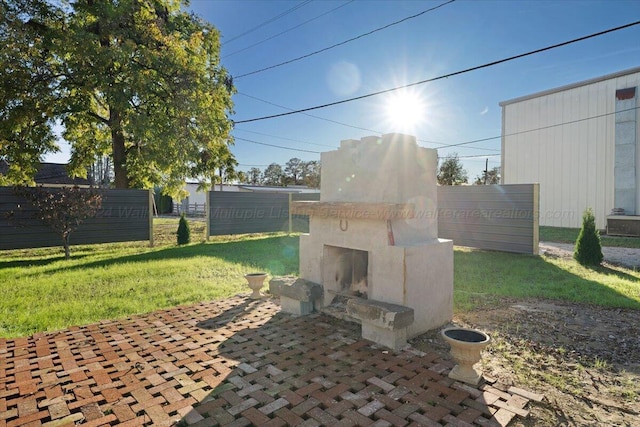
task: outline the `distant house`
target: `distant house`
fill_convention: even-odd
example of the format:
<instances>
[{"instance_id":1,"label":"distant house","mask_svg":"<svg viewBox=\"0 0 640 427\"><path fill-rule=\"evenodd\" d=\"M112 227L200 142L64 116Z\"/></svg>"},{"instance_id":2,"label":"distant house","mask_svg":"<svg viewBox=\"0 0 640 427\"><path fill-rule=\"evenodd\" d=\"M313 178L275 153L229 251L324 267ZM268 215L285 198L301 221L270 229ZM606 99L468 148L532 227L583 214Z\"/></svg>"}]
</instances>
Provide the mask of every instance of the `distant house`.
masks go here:
<instances>
[{"instance_id":1,"label":"distant house","mask_svg":"<svg viewBox=\"0 0 640 427\"><path fill-rule=\"evenodd\" d=\"M612 225L626 229L640 226L640 66L631 69L502 102L502 183L507 184L540 183L539 203L540 225L577 228L581 226L582 211L589 207L593 209L599 229L608 228L611 235ZM622 230L621 234L636 234Z\"/></svg>"},{"instance_id":2,"label":"distant house","mask_svg":"<svg viewBox=\"0 0 640 427\"><path fill-rule=\"evenodd\" d=\"M89 186L90 184L89 180L82 178L70 178L66 169L67 164L49 163L40 163L34 179L36 184L48 187L65 186L71 186L75 185L82 186ZM9 165L5 160L0 160L0 174L7 174Z\"/></svg>"}]
</instances>

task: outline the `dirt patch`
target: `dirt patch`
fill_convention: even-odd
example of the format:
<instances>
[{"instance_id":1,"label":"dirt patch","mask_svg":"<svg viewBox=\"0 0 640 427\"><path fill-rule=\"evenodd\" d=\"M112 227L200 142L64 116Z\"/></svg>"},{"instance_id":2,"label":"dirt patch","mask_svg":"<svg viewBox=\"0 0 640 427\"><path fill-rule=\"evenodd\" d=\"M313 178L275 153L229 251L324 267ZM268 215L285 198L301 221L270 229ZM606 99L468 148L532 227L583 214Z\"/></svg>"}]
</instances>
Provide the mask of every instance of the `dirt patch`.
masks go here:
<instances>
[{"instance_id":1,"label":"dirt patch","mask_svg":"<svg viewBox=\"0 0 640 427\"><path fill-rule=\"evenodd\" d=\"M507 300L488 308L456 315L453 325L476 328L488 333L494 339L485 352L480 366L486 376L498 379L502 383L523 388L546 396L542 403L531 402L530 415L525 419L514 419L513 426L593 426L598 425L627 426L638 425L640 418L640 311L604 308L578 304L540 300ZM417 338L411 342L417 349L440 348L447 353L449 347L439 336L439 332L435 331Z\"/></svg>"}]
</instances>

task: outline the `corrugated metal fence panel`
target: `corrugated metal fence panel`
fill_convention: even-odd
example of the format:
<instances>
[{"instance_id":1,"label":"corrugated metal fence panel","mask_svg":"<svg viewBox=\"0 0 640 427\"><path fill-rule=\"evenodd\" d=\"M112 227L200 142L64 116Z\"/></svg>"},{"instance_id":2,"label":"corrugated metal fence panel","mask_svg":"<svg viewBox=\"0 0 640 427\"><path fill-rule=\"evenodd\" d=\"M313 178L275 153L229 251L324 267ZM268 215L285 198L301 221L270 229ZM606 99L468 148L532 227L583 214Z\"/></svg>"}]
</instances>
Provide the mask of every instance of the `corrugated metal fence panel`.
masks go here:
<instances>
[{"instance_id":1,"label":"corrugated metal fence panel","mask_svg":"<svg viewBox=\"0 0 640 427\"><path fill-rule=\"evenodd\" d=\"M518 184L514 185L465 186L438 186L438 225L439 237L452 240L457 245L510 252L538 254L538 184Z\"/></svg>"},{"instance_id":2,"label":"corrugated metal fence panel","mask_svg":"<svg viewBox=\"0 0 640 427\"><path fill-rule=\"evenodd\" d=\"M96 217L85 220L71 236L70 241L72 245L131 241L150 240L149 215L149 190L123 190L109 189L102 191L102 205ZM0 187L0 249L18 249L57 246L61 245L61 239L50 227L34 217L35 209L31 204L21 197L15 195L12 187ZM57 191L53 187L50 191Z\"/></svg>"},{"instance_id":3,"label":"corrugated metal fence panel","mask_svg":"<svg viewBox=\"0 0 640 427\"><path fill-rule=\"evenodd\" d=\"M289 194L283 193L226 192L210 191L208 195L209 199L209 235L218 235L289 231ZM294 215L291 217L292 223L292 231L299 232L308 232L308 217ZM293 193L291 196L292 200L319 200L319 194L307 194Z\"/></svg>"},{"instance_id":4,"label":"corrugated metal fence panel","mask_svg":"<svg viewBox=\"0 0 640 427\"><path fill-rule=\"evenodd\" d=\"M309 233L309 216L305 215L292 215L292 231L294 232ZM320 193L293 193L292 196L292 201L320 201Z\"/></svg>"},{"instance_id":5,"label":"corrugated metal fence panel","mask_svg":"<svg viewBox=\"0 0 640 427\"><path fill-rule=\"evenodd\" d=\"M210 191L208 195L209 199L209 235L245 234L250 233L284 231L288 230L288 194L272 193L225 192Z\"/></svg>"}]
</instances>

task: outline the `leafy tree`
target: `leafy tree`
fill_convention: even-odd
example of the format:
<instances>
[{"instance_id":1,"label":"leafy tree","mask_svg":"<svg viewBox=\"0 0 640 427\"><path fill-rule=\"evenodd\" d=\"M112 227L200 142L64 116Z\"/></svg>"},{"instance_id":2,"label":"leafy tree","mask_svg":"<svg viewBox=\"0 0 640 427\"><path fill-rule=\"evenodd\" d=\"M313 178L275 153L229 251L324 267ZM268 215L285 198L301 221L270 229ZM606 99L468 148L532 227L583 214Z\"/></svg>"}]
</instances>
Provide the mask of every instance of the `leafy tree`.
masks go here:
<instances>
[{"instance_id":1,"label":"leafy tree","mask_svg":"<svg viewBox=\"0 0 640 427\"><path fill-rule=\"evenodd\" d=\"M32 185L38 164L45 153L58 151L52 127L59 112L59 82L56 77L60 71L52 53L56 46L54 27L58 27L64 16L60 10L50 8L45 1L35 0L1 0L0 5L0 160L5 160L10 165L6 176L0 175L0 185L19 184Z\"/></svg>"},{"instance_id":2,"label":"leafy tree","mask_svg":"<svg viewBox=\"0 0 640 427\"><path fill-rule=\"evenodd\" d=\"M442 185L458 185L469 182L468 181L467 173L459 159L457 154L454 153L447 156L443 161L438 171L437 178L438 183Z\"/></svg>"},{"instance_id":3,"label":"leafy tree","mask_svg":"<svg viewBox=\"0 0 640 427\"><path fill-rule=\"evenodd\" d=\"M596 266L601 264L603 260L603 256L600 236L595 224L595 218L591 208L587 208L583 214L583 223L574 248L574 258L581 264L587 266Z\"/></svg>"},{"instance_id":4,"label":"leafy tree","mask_svg":"<svg viewBox=\"0 0 640 427\"><path fill-rule=\"evenodd\" d=\"M482 171L482 174L476 177L474 184L479 185L483 185L486 183L487 185L496 184L500 184L500 167L495 167L490 170L486 171Z\"/></svg>"},{"instance_id":5,"label":"leafy tree","mask_svg":"<svg viewBox=\"0 0 640 427\"><path fill-rule=\"evenodd\" d=\"M310 161L305 164L304 180L303 183L310 188L320 188L320 183L321 169L319 161Z\"/></svg>"},{"instance_id":6,"label":"leafy tree","mask_svg":"<svg viewBox=\"0 0 640 427\"><path fill-rule=\"evenodd\" d=\"M84 220L95 216L102 205L102 196L95 188L81 189L77 186L53 189L41 187L35 187L15 186L14 192L28 200L36 209L36 217L48 225L61 237L66 259L70 259L70 236Z\"/></svg>"},{"instance_id":7,"label":"leafy tree","mask_svg":"<svg viewBox=\"0 0 640 427\"><path fill-rule=\"evenodd\" d=\"M191 170L191 176L199 178L199 190L215 189L215 184L219 183L221 192L225 182L231 181L239 178L236 168L239 165L229 148L228 144L222 144L210 149L205 150L200 153L200 160Z\"/></svg>"},{"instance_id":8,"label":"leafy tree","mask_svg":"<svg viewBox=\"0 0 640 427\"><path fill-rule=\"evenodd\" d=\"M177 244L182 245L190 243L190 228L187 220L184 213L182 213L180 218L178 227L177 232Z\"/></svg>"},{"instance_id":9,"label":"leafy tree","mask_svg":"<svg viewBox=\"0 0 640 427\"><path fill-rule=\"evenodd\" d=\"M98 156L108 152L113 162L115 188L150 188L154 184L161 185L168 194L177 192L204 149L214 154L218 146L225 145L232 125L227 116L232 110L231 96L235 91L231 78L219 62L219 33L214 27L181 9L181 0L77 0L73 2L50 2L46 0L16 0L9 5L2 3L3 20L0 29L0 80L4 86L17 81L17 88L0 94L0 112L2 118L0 155L5 157L15 170L27 177L31 172L28 166L53 148L52 124L59 119L65 127L63 135L72 145L71 174L84 175L86 167ZM13 127L8 130L5 118L12 118Z\"/></svg>"},{"instance_id":10,"label":"leafy tree","mask_svg":"<svg viewBox=\"0 0 640 427\"><path fill-rule=\"evenodd\" d=\"M109 156L99 156L89 167L87 177L91 185L101 187L109 187L113 180L113 165Z\"/></svg>"},{"instance_id":11,"label":"leafy tree","mask_svg":"<svg viewBox=\"0 0 640 427\"><path fill-rule=\"evenodd\" d=\"M281 166L275 163L271 163L265 170L263 176L263 182L265 185L280 186L284 186L285 182L285 176Z\"/></svg>"},{"instance_id":12,"label":"leafy tree","mask_svg":"<svg viewBox=\"0 0 640 427\"><path fill-rule=\"evenodd\" d=\"M247 175L248 183L252 185L258 185L262 183L262 173L260 169L256 167L252 167L249 171Z\"/></svg>"},{"instance_id":13,"label":"leafy tree","mask_svg":"<svg viewBox=\"0 0 640 427\"><path fill-rule=\"evenodd\" d=\"M284 172L286 176L287 182L293 185L301 184L305 169L305 162L298 158L291 158L285 165Z\"/></svg>"}]
</instances>

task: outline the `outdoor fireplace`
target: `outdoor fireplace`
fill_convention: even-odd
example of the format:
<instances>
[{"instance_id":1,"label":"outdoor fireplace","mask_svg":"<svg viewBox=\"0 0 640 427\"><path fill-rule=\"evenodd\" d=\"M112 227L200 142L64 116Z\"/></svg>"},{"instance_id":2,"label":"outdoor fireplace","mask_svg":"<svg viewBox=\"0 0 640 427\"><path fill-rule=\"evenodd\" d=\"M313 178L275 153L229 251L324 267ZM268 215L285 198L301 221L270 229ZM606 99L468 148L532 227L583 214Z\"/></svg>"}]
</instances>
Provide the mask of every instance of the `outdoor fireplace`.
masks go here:
<instances>
[{"instance_id":1,"label":"outdoor fireplace","mask_svg":"<svg viewBox=\"0 0 640 427\"><path fill-rule=\"evenodd\" d=\"M328 294L347 296L353 296L367 298L368 290L368 252L355 249L336 247L325 244L323 254L323 275L326 279L323 281L323 285L327 290Z\"/></svg>"},{"instance_id":2,"label":"outdoor fireplace","mask_svg":"<svg viewBox=\"0 0 640 427\"><path fill-rule=\"evenodd\" d=\"M414 137L400 134L388 134L381 137L367 137L360 140L344 140L338 150L322 153L321 197L319 202L292 202L292 213L310 216L310 232L300 237L300 277L306 281L322 285L322 296L315 301L315 308L328 308L337 297L361 300L366 307L357 307L351 311L375 309L386 319L401 314L403 331L399 340L397 335L382 339L393 346L405 339L438 327L451 320L453 303L453 246L450 240L438 239L436 178L437 154L435 150L419 147ZM370 334L386 333L382 329L395 327L393 321L388 322L383 319L381 326Z\"/></svg>"}]
</instances>

